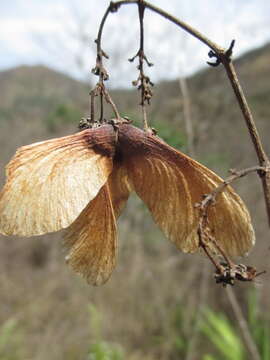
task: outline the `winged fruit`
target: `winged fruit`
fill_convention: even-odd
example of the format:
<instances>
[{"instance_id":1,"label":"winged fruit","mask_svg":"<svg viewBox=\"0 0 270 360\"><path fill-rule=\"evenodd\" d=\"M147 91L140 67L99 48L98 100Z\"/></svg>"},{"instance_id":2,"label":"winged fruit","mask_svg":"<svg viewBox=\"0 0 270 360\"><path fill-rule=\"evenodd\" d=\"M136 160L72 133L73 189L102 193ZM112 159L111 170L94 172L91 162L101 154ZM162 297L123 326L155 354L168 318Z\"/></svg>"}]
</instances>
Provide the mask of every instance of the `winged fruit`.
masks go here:
<instances>
[{"instance_id":1,"label":"winged fruit","mask_svg":"<svg viewBox=\"0 0 270 360\"><path fill-rule=\"evenodd\" d=\"M222 179L201 164L171 147L156 135L141 130L128 124L120 124L117 129L111 125L106 124L96 128L84 130L76 134L37 143L19 148L6 169L7 181L0 195L0 232L5 235L34 236L65 229L65 240L68 250L67 261L74 270L84 276L89 283L97 285L107 282L116 264L117 242L117 232L116 221L123 209L131 191L135 191L148 207L155 221L167 238L171 240L179 250L192 253L199 249L198 228L199 214L194 205L201 200L203 195L210 192L221 183ZM210 208L208 218L211 231L218 243L228 255L243 255L254 245L254 234L249 214L243 202L230 186L225 191L220 195L216 204Z\"/></svg>"}]
</instances>

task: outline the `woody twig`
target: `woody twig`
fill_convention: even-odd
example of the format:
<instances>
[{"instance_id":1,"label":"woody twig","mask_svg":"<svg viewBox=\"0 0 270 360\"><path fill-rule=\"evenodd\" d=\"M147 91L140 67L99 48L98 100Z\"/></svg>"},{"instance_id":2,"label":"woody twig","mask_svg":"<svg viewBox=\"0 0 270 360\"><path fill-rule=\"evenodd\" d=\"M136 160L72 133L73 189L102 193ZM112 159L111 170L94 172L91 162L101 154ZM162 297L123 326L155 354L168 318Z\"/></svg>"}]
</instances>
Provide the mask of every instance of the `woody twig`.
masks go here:
<instances>
[{"instance_id":1,"label":"woody twig","mask_svg":"<svg viewBox=\"0 0 270 360\"><path fill-rule=\"evenodd\" d=\"M208 219L208 215L210 207L215 205L216 202L221 194L231 183L253 172L256 172L261 174L268 171L268 169L260 166L256 166L238 171L236 170L230 170L231 176L226 179L210 193L205 195L204 196L201 202L195 205L199 212L198 234L199 240L199 245L213 264L216 270L215 277L217 283L222 283L223 286L230 285L234 285L235 280L246 281L251 281L266 271L257 272L257 271L254 267L241 264L235 264L227 255L219 244L218 239L216 239L212 236ZM221 258L221 261L216 259L217 255ZM215 255L214 256L212 249L214 248Z\"/></svg>"}]
</instances>

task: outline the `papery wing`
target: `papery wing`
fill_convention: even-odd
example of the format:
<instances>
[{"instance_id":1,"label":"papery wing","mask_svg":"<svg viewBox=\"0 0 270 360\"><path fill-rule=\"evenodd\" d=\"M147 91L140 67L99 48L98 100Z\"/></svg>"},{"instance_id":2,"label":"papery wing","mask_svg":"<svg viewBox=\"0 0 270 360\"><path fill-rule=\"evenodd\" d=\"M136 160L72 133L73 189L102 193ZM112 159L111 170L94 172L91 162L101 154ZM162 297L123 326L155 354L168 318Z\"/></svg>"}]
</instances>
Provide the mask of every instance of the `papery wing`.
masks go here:
<instances>
[{"instance_id":1,"label":"papery wing","mask_svg":"<svg viewBox=\"0 0 270 360\"><path fill-rule=\"evenodd\" d=\"M86 278L89 283L95 285L99 285L107 281L111 274L115 266L116 261L117 239L115 217L117 218L121 213L128 199L131 189L128 179L127 170L119 164L115 164L112 172L108 179L107 183L102 188L99 193L88 205L72 225L67 229L65 237L65 243L69 249L68 262L74 270Z\"/></svg>"},{"instance_id":2,"label":"papery wing","mask_svg":"<svg viewBox=\"0 0 270 360\"><path fill-rule=\"evenodd\" d=\"M86 130L73 135L41 142L19 148L7 167L7 181L0 195L0 233L7 235L31 236L59 230L68 226L75 220L91 199L95 197L106 181L112 170L112 159L114 155L115 139L113 128L109 126L104 126L97 129Z\"/></svg>"},{"instance_id":3,"label":"papery wing","mask_svg":"<svg viewBox=\"0 0 270 360\"><path fill-rule=\"evenodd\" d=\"M66 230L65 243L69 251L67 258L67 262L75 271L83 276L91 285L100 285L107 281L116 265L117 235L115 218L108 183L102 187L102 188L97 196L91 201L72 225Z\"/></svg>"},{"instance_id":4,"label":"papery wing","mask_svg":"<svg viewBox=\"0 0 270 360\"><path fill-rule=\"evenodd\" d=\"M198 248L198 229L199 211L193 206L202 200L203 195L213 191L223 180L207 168L166 144L159 138L128 125L122 125L119 136L121 146L125 155L125 161L130 179L137 193L147 205L155 221L160 227L168 238L175 243L178 248L186 252L195 252ZM243 202L230 186L217 198L216 204L210 208L208 217L213 236L227 254L238 255L246 253L254 243L254 233L249 214Z\"/></svg>"},{"instance_id":5,"label":"papery wing","mask_svg":"<svg viewBox=\"0 0 270 360\"><path fill-rule=\"evenodd\" d=\"M111 196L113 209L114 209L115 217L118 218L121 214L125 206L131 191L132 191L132 185L129 180L127 170L124 166L122 166L115 161L114 163L114 167L113 171L109 177L108 182L109 187Z\"/></svg>"}]
</instances>

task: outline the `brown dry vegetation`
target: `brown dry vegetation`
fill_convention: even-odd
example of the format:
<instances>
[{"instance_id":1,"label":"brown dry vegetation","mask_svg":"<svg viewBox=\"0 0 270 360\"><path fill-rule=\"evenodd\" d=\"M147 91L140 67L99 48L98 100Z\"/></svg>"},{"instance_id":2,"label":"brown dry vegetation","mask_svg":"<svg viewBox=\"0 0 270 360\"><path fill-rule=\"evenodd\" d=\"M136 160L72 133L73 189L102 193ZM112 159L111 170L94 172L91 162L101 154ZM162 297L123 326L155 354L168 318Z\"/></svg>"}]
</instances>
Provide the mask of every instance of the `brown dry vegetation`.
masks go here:
<instances>
[{"instance_id":1,"label":"brown dry vegetation","mask_svg":"<svg viewBox=\"0 0 270 360\"><path fill-rule=\"evenodd\" d=\"M148 212L138 198L133 196L119 222L120 247L117 268L109 282L102 287L90 287L66 267L61 249L61 233L32 238L0 238L0 292L1 296L0 325L9 320L16 321L15 330L2 359L69 360L86 359L90 344L100 340L117 344L122 347L128 360L146 359L182 359L193 329L194 313L199 301L202 267L207 261L199 255L183 255L165 239L152 222ZM88 100L88 87L72 79L43 67L21 67L0 73L0 121L1 169L19 146L51 137L61 136L75 131L81 116L87 114ZM255 165L256 161L244 122L224 73L220 68L204 71L189 79L196 139L196 151L199 156L198 160L224 176L229 168L239 168ZM270 112L270 45L246 55L237 61L236 65L266 148L269 154ZM245 262L254 265L259 269L267 269L268 273L258 280L262 311L269 312L269 235L260 184L255 175L239 181L236 187L246 202L253 218L257 236L257 245ZM169 143L185 150L184 122L178 81L161 83L155 86L155 94L149 117L152 124ZM232 319L232 313L223 288L215 284L208 266L207 304L217 310L223 310ZM131 90L118 90L113 92L113 96L121 112L134 119L139 119L138 94ZM253 284L239 284L237 288L237 296L246 310L246 291ZM211 348L202 336L199 341L201 350L198 359ZM3 185L4 175L2 170L0 180Z\"/></svg>"}]
</instances>

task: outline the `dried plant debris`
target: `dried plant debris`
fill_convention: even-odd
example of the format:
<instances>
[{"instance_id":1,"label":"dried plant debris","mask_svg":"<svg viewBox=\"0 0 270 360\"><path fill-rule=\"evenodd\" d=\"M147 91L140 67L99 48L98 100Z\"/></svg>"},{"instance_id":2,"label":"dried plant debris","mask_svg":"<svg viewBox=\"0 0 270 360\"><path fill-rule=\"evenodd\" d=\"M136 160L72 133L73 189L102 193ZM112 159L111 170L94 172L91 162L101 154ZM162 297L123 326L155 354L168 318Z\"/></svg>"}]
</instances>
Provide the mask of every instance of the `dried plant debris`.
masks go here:
<instances>
[{"instance_id":1,"label":"dried plant debris","mask_svg":"<svg viewBox=\"0 0 270 360\"><path fill-rule=\"evenodd\" d=\"M252 281L257 277L266 272L262 271L258 273L256 269L254 267L242 264L230 264L222 262L221 261L219 269L218 268L214 276L216 281L216 283L220 283L225 287L228 285L234 285L235 281L235 280L246 281Z\"/></svg>"}]
</instances>

